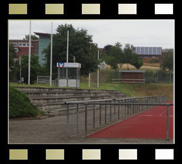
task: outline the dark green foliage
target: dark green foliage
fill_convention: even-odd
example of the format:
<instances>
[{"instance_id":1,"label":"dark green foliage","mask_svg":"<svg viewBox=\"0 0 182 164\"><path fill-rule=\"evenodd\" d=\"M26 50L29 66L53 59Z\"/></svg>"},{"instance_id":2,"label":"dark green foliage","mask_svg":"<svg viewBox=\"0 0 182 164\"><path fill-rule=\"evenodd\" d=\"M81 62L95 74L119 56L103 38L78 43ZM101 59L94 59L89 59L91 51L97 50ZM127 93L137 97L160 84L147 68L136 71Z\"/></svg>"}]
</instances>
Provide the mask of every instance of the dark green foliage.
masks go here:
<instances>
[{"instance_id":1,"label":"dark green foliage","mask_svg":"<svg viewBox=\"0 0 182 164\"><path fill-rule=\"evenodd\" d=\"M41 67L38 62L38 56L32 55L31 56L30 71L30 82L31 84L35 83L33 82L37 80L37 76L39 75L39 71L41 71ZM28 83L28 56L23 55L21 58L21 63L22 77L24 77L24 82L27 83ZM19 65L17 68L17 74L16 72L17 78L18 80L20 75L19 69Z\"/></svg>"},{"instance_id":2,"label":"dark green foliage","mask_svg":"<svg viewBox=\"0 0 182 164\"><path fill-rule=\"evenodd\" d=\"M9 46L9 78L10 80L14 77L15 73L15 69L14 60L16 53L14 47L12 43L10 43Z\"/></svg>"},{"instance_id":3,"label":"dark green foliage","mask_svg":"<svg viewBox=\"0 0 182 164\"><path fill-rule=\"evenodd\" d=\"M170 71L168 72L173 71L173 50L170 50L164 55L163 60L160 66L162 70L165 70L163 71L168 70Z\"/></svg>"},{"instance_id":4,"label":"dark green foliage","mask_svg":"<svg viewBox=\"0 0 182 164\"><path fill-rule=\"evenodd\" d=\"M42 114L42 112L41 112L31 103L29 98L28 98L26 94L23 93L12 87L9 87L9 118L26 117L34 117L38 115L38 114Z\"/></svg>"},{"instance_id":5,"label":"dark green foliage","mask_svg":"<svg viewBox=\"0 0 182 164\"><path fill-rule=\"evenodd\" d=\"M135 69L139 69L143 64L143 62L142 58L138 57L137 54L133 53L133 52L135 49L133 45L127 44L125 46L123 50L122 47L121 43L117 42L114 46L108 45L104 47L104 50L102 54L102 60L106 62L107 64L111 66L111 68L117 70L119 64L127 63L131 64L137 68Z\"/></svg>"},{"instance_id":6,"label":"dark green foliage","mask_svg":"<svg viewBox=\"0 0 182 164\"><path fill-rule=\"evenodd\" d=\"M59 25L57 29L57 33L53 35L53 45L52 66L52 72L53 79L57 78L57 65L56 67L57 62L66 62L67 46L67 32L69 29L69 53L68 62L73 62L74 55L76 59L75 62L80 63L81 63L81 68L80 72L82 76L87 76L91 72L95 72L98 67L99 62L98 61L97 55L98 51L97 46L93 44L91 35L88 35L87 30L83 29L75 29L72 25L68 24L64 24L66 25ZM50 45L42 52L45 54L46 58L46 62L45 67L47 70L47 72L49 72L50 64Z\"/></svg>"},{"instance_id":7,"label":"dark green foliage","mask_svg":"<svg viewBox=\"0 0 182 164\"><path fill-rule=\"evenodd\" d=\"M173 82L173 73L165 71L160 70L156 71L151 71L147 70L147 72L146 70L144 74L145 78L145 82L148 83L169 83Z\"/></svg>"}]
</instances>

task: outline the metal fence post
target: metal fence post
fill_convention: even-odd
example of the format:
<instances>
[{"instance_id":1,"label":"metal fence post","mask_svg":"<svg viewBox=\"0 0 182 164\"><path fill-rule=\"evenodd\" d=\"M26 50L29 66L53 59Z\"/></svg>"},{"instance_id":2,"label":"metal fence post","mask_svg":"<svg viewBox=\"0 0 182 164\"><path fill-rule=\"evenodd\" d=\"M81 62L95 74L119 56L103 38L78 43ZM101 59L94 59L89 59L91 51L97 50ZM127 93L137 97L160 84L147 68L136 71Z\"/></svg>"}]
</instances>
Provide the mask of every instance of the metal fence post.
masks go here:
<instances>
[{"instance_id":1,"label":"metal fence post","mask_svg":"<svg viewBox=\"0 0 182 164\"><path fill-rule=\"evenodd\" d=\"M120 119L120 105L118 103L118 119ZM120 103L119 99L118 102L119 103Z\"/></svg>"},{"instance_id":2,"label":"metal fence post","mask_svg":"<svg viewBox=\"0 0 182 164\"><path fill-rule=\"evenodd\" d=\"M110 104L110 123L112 119L111 107L112 108Z\"/></svg>"},{"instance_id":3,"label":"metal fence post","mask_svg":"<svg viewBox=\"0 0 182 164\"><path fill-rule=\"evenodd\" d=\"M94 103L93 114L93 128L95 128L95 105Z\"/></svg>"},{"instance_id":4,"label":"metal fence post","mask_svg":"<svg viewBox=\"0 0 182 164\"><path fill-rule=\"evenodd\" d=\"M69 137L69 104L67 104L67 137Z\"/></svg>"},{"instance_id":5,"label":"metal fence post","mask_svg":"<svg viewBox=\"0 0 182 164\"><path fill-rule=\"evenodd\" d=\"M106 108L107 106L105 104L105 125L107 122L107 109Z\"/></svg>"},{"instance_id":6,"label":"metal fence post","mask_svg":"<svg viewBox=\"0 0 182 164\"><path fill-rule=\"evenodd\" d=\"M85 104L85 140L87 137L87 104Z\"/></svg>"},{"instance_id":7,"label":"metal fence post","mask_svg":"<svg viewBox=\"0 0 182 164\"><path fill-rule=\"evenodd\" d=\"M114 101L114 119L116 119L116 110L115 103L115 99Z\"/></svg>"},{"instance_id":8,"label":"metal fence post","mask_svg":"<svg viewBox=\"0 0 182 164\"><path fill-rule=\"evenodd\" d=\"M79 135L79 104L77 104L77 132Z\"/></svg>"},{"instance_id":9,"label":"metal fence post","mask_svg":"<svg viewBox=\"0 0 182 164\"><path fill-rule=\"evenodd\" d=\"M169 104L167 104L167 118L166 131L166 139L169 140Z\"/></svg>"},{"instance_id":10,"label":"metal fence post","mask_svg":"<svg viewBox=\"0 0 182 164\"><path fill-rule=\"evenodd\" d=\"M99 111L100 109L99 120L101 126L101 106L100 104L100 108Z\"/></svg>"}]
</instances>

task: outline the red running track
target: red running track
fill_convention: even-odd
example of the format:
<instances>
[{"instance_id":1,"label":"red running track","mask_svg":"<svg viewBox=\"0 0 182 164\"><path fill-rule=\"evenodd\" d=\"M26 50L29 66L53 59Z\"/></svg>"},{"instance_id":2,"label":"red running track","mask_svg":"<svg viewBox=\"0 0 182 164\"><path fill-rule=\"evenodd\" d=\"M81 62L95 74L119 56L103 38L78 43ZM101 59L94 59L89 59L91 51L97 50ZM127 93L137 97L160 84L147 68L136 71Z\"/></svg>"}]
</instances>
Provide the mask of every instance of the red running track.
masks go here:
<instances>
[{"instance_id":1,"label":"red running track","mask_svg":"<svg viewBox=\"0 0 182 164\"><path fill-rule=\"evenodd\" d=\"M150 139L165 139L166 137L166 127L167 115L166 117L167 107L165 106L156 106L138 115L132 117L121 122L111 126L105 129L88 136L90 138L131 138ZM169 139L173 139L173 106L169 106ZM172 101L168 101L167 103L173 103Z\"/></svg>"}]
</instances>

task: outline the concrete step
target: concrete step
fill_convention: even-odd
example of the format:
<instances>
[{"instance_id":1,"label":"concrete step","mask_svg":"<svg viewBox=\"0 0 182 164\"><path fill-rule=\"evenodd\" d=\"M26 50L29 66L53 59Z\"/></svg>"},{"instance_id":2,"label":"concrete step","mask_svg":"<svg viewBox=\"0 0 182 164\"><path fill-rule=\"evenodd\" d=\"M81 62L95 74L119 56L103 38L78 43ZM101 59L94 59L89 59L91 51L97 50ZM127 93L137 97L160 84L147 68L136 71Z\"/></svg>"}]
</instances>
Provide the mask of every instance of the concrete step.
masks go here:
<instances>
[{"instance_id":1,"label":"concrete step","mask_svg":"<svg viewBox=\"0 0 182 164\"><path fill-rule=\"evenodd\" d=\"M113 97L110 95L99 95L97 96L68 96L52 97L34 97L30 98L31 102L35 105L41 105L49 103L59 102L74 101L90 100L102 99L106 99L111 98Z\"/></svg>"},{"instance_id":2,"label":"concrete step","mask_svg":"<svg viewBox=\"0 0 182 164\"><path fill-rule=\"evenodd\" d=\"M81 91L79 92L65 91L66 92L60 91L51 92L47 91L22 91L27 94L29 98L36 97L53 97L68 96L91 96L106 95L108 94L113 96L120 97L124 96L125 98L125 95L121 93L115 93L99 92L81 92Z\"/></svg>"},{"instance_id":3,"label":"concrete step","mask_svg":"<svg viewBox=\"0 0 182 164\"><path fill-rule=\"evenodd\" d=\"M92 89L84 89L68 88L53 88L37 87L15 87L15 88L20 90L24 92L31 91L31 92L38 91L45 91L54 92L58 91L67 92L67 91L74 92L102 92L106 93L104 92L111 93L120 93L120 91L114 90L108 90Z\"/></svg>"}]
</instances>

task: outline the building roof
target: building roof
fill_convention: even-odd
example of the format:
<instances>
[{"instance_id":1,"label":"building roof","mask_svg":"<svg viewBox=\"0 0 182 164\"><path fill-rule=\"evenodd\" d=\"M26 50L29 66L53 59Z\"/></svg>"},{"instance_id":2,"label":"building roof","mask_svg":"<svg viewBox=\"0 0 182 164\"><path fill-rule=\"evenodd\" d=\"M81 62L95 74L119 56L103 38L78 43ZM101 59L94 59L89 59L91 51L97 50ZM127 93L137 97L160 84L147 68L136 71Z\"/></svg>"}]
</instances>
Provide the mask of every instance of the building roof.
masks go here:
<instances>
[{"instance_id":1,"label":"building roof","mask_svg":"<svg viewBox=\"0 0 182 164\"><path fill-rule=\"evenodd\" d=\"M46 35L50 36L52 34L48 33L37 32L33 32L37 35Z\"/></svg>"},{"instance_id":2,"label":"building roof","mask_svg":"<svg viewBox=\"0 0 182 164\"><path fill-rule=\"evenodd\" d=\"M155 56L160 55L161 55L162 51L162 47L135 47L134 53L136 53L138 55L157 55Z\"/></svg>"},{"instance_id":3,"label":"building roof","mask_svg":"<svg viewBox=\"0 0 182 164\"><path fill-rule=\"evenodd\" d=\"M25 42L25 43L29 42L29 40L21 39L9 39L9 42ZM32 42L38 42L40 40L33 40L31 39Z\"/></svg>"}]
</instances>

